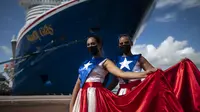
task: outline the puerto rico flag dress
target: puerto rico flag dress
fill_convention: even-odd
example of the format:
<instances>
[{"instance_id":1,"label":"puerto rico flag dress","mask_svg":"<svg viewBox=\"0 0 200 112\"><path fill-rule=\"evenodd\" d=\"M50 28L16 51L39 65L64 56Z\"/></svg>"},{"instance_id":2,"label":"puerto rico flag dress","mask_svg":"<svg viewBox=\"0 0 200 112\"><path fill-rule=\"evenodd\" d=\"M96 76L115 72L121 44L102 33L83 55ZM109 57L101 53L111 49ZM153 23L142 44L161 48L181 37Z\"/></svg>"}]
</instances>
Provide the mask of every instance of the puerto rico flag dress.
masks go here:
<instances>
[{"instance_id":1,"label":"puerto rico flag dress","mask_svg":"<svg viewBox=\"0 0 200 112\"><path fill-rule=\"evenodd\" d=\"M141 68L138 60L140 59L141 55L142 54L138 54L138 55L127 56L127 57L120 56L117 58L117 62L116 62L118 67L122 70L126 72L126 71L135 72L141 72L142 69ZM124 95L130 92L131 91L137 86L141 83L141 79L132 79L128 80L126 79L118 78L119 82L119 86L120 88L118 90L117 95Z\"/></svg>"},{"instance_id":2,"label":"puerto rico flag dress","mask_svg":"<svg viewBox=\"0 0 200 112\"><path fill-rule=\"evenodd\" d=\"M170 86L167 81L167 80L164 76L164 72L161 70L159 70L154 73L150 75L140 84L132 91L127 94L122 96L118 96L102 86L105 77L108 73L108 72L103 66L107 59L105 58L93 58L90 60L85 61L80 67L79 70L79 77L81 81L80 88L80 89L77 95L75 103L73 108L73 112L183 112L182 106L180 104Z\"/></svg>"}]
</instances>

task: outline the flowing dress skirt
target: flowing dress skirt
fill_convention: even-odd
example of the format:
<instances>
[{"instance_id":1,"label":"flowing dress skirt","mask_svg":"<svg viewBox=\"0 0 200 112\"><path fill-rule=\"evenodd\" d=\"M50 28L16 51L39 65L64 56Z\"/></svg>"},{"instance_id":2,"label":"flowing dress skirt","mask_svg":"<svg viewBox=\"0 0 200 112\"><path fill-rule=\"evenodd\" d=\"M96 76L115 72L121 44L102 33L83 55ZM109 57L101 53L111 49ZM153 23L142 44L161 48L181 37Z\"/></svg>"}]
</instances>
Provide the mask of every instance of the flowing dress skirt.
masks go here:
<instances>
[{"instance_id":1,"label":"flowing dress skirt","mask_svg":"<svg viewBox=\"0 0 200 112\"><path fill-rule=\"evenodd\" d=\"M98 82L89 82L85 83L84 87L80 90L77 96L73 112L200 112L200 72L193 62L188 59L186 59L164 71L160 70L156 72L151 74L140 84L133 90L126 94L122 96L118 96L113 93L102 86L102 84Z\"/></svg>"},{"instance_id":2,"label":"flowing dress skirt","mask_svg":"<svg viewBox=\"0 0 200 112\"><path fill-rule=\"evenodd\" d=\"M118 96L113 93L102 86L102 84L98 82L89 82L85 83L84 87L80 90L78 94L74 105L73 112L183 112L182 108L180 104L176 98L165 78L162 71L158 70L157 72L147 77L147 79L143 81L143 83L136 87L134 90L127 94L122 96Z\"/></svg>"}]
</instances>

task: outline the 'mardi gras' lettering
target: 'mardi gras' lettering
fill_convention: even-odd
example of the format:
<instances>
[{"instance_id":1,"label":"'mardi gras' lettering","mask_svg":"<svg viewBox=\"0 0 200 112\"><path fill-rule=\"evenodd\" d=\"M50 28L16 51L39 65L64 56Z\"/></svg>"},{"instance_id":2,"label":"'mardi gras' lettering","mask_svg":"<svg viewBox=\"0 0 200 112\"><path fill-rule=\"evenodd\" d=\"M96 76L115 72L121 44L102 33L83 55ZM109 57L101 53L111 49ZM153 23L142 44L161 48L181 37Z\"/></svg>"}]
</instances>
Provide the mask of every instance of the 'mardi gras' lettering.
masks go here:
<instances>
[{"instance_id":1,"label":"'mardi gras' lettering","mask_svg":"<svg viewBox=\"0 0 200 112\"><path fill-rule=\"evenodd\" d=\"M27 40L33 42L31 41L35 41L39 39L40 41L41 37L43 37L49 35L53 35L54 33L54 31L52 27L50 26L52 25L45 25L42 27L40 27L38 31L36 30L34 30L31 34L26 36L27 38Z\"/></svg>"}]
</instances>

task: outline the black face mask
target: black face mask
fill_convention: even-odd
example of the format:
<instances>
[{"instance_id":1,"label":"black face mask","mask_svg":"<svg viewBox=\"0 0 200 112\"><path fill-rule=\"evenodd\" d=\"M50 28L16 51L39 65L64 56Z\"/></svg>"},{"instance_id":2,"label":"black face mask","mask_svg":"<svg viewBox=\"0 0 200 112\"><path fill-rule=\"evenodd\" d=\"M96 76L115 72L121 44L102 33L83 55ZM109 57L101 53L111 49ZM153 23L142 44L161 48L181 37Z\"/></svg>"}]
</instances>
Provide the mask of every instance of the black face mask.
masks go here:
<instances>
[{"instance_id":1,"label":"black face mask","mask_svg":"<svg viewBox=\"0 0 200 112\"><path fill-rule=\"evenodd\" d=\"M121 56L123 54L127 55L130 51L131 50L131 46L129 45L124 45L119 47L120 51Z\"/></svg>"},{"instance_id":2,"label":"black face mask","mask_svg":"<svg viewBox=\"0 0 200 112\"><path fill-rule=\"evenodd\" d=\"M88 47L89 52L94 56L96 56L97 55L99 51L97 45L95 46Z\"/></svg>"}]
</instances>

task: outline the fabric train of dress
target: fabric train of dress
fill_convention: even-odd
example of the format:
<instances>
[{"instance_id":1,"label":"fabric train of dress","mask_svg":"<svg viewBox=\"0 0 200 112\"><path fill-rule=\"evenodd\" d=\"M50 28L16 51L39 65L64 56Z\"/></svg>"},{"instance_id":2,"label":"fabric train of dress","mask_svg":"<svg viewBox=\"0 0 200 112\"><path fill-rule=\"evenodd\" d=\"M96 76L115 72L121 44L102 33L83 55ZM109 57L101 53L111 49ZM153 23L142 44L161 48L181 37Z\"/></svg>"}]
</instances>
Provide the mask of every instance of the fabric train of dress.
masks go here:
<instances>
[{"instance_id":1,"label":"fabric train of dress","mask_svg":"<svg viewBox=\"0 0 200 112\"><path fill-rule=\"evenodd\" d=\"M200 72L193 62L190 60L186 58L177 64L165 70L165 76L167 79L174 92L176 97L182 106L184 110L184 112L200 112Z\"/></svg>"},{"instance_id":2,"label":"fabric train of dress","mask_svg":"<svg viewBox=\"0 0 200 112\"><path fill-rule=\"evenodd\" d=\"M106 72L101 66L96 67L91 73L88 78L83 88L81 88L77 96L73 112L195 112L199 111L200 106L199 105L200 102L199 97L199 81L200 73L194 64L189 60L183 60L183 61L173 66L164 72L161 70L156 71L156 72L151 74L140 84L131 92L123 96L118 96L113 93L102 86L102 82L104 79ZM183 107L186 105L190 107Z\"/></svg>"}]
</instances>

